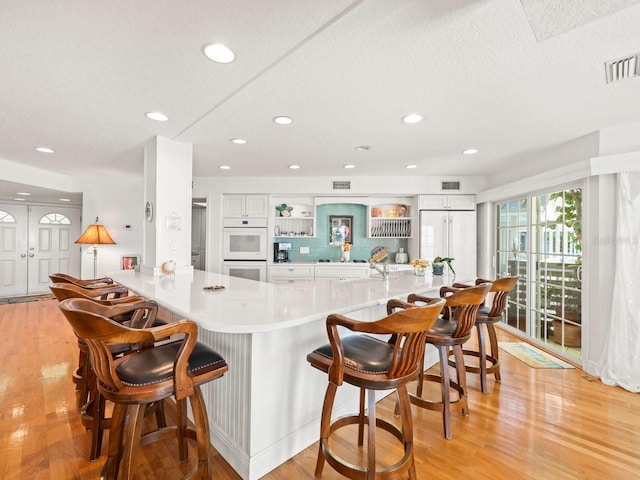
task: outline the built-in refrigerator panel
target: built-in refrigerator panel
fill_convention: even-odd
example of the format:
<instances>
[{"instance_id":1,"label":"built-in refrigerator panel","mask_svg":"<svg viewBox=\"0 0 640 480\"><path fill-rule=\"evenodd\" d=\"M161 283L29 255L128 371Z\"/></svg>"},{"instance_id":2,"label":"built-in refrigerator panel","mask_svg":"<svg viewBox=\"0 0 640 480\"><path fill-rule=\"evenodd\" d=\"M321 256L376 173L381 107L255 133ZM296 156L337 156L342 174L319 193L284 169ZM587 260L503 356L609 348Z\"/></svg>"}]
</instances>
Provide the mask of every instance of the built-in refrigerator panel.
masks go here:
<instances>
[{"instance_id":1,"label":"built-in refrigerator panel","mask_svg":"<svg viewBox=\"0 0 640 480\"><path fill-rule=\"evenodd\" d=\"M454 258L452 264L456 274L456 281L473 281L476 277L476 211L429 210L420 212L420 257L431 262L437 256Z\"/></svg>"}]
</instances>

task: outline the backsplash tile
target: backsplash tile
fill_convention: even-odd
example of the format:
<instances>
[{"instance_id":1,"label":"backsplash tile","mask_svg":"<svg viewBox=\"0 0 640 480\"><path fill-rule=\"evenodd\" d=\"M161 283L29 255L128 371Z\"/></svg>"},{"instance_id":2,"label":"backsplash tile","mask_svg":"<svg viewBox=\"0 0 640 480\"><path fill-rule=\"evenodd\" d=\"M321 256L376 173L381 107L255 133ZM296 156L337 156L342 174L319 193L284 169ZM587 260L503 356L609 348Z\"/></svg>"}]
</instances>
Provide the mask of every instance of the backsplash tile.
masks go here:
<instances>
[{"instance_id":1,"label":"backsplash tile","mask_svg":"<svg viewBox=\"0 0 640 480\"><path fill-rule=\"evenodd\" d=\"M371 250L378 245L387 248L391 262L395 258L395 254L403 247L407 252L408 239L391 239L367 238L366 232L367 218L367 208L364 204L328 204L316 206L316 235L313 239L308 237L300 238L286 238L281 241L291 243L292 247L289 256L290 262L315 262L321 260L339 261L341 257L341 247L330 245L330 227L329 216L333 215L342 216L353 216L351 260L368 260L371 256ZM300 247L309 247L310 254L300 254Z\"/></svg>"}]
</instances>

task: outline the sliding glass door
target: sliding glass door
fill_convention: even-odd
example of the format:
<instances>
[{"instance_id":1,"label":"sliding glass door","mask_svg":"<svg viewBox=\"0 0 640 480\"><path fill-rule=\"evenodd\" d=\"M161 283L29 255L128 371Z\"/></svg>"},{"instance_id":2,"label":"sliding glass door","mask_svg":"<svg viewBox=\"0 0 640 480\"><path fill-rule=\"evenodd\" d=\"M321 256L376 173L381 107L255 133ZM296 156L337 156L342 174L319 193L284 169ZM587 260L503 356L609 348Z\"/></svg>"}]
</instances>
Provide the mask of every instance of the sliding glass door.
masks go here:
<instances>
[{"instance_id":1,"label":"sliding glass door","mask_svg":"<svg viewBox=\"0 0 640 480\"><path fill-rule=\"evenodd\" d=\"M528 218L527 199L518 199L498 205L497 232L497 269L498 277L513 276L519 276L520 278L516 287L511 293L507 305L507 313L504 321L513 327L524 332L528 332L526 316L527 297L526 293L527 283L528 228Z\"/></svg>"},{"instance_id":2,"label":"sliding glass door","mask_svg":"<svg viewBox=\"0 0 640 480\"><path fill-rule=\"evenodd\" d=\"M581 244L582 240L582 189L577 187L569 189L546 193L499 204L497 211L497 269L499 276L519 275L521 280L509 299L508 314L504 322L553 348L579 358L581 343L581 282L582 260Z\"/></svg>"}]
</instances>

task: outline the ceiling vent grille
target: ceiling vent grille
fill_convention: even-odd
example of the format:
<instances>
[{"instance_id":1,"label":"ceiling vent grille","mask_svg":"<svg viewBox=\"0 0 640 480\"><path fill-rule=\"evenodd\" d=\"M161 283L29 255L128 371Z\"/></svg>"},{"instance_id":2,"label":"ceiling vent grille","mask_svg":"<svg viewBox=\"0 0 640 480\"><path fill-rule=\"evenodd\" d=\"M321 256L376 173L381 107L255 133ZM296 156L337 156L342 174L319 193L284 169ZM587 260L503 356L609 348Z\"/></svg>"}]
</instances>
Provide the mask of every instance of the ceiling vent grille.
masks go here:
<instances>
[{"instance_id":1,"label":"ceiling vent grille","mask_svg":"<svg viewBox=\"0 0 640 480\"><path fill-rule=\"evenodd\" d=\"M460 182L458 181L443 181L441 184L441 189L444 191L451 191L460 190Z\"/></svg>"},{"instance_id":2,"label":"ceiling vent grille","mask_svg":"<svg viewBox=\"0 0 640 480\"><path fill-rule=\"evenodd\" d=\"M351 188L351 182L349 181L333 181L332 186L333 190L350 190Z\"/></svg>"},{"instance_id":3,"label":"ceiling vent grille","mask_svg":"<svg viewBox=\"0 0 640 480\"><path fill-rule=\"evenodd\" d=\"M607 83L611 83L637 76L640 76L640 54L634 54L634 55L605 63L606 75Z\"/></svg>"}]
</instances>

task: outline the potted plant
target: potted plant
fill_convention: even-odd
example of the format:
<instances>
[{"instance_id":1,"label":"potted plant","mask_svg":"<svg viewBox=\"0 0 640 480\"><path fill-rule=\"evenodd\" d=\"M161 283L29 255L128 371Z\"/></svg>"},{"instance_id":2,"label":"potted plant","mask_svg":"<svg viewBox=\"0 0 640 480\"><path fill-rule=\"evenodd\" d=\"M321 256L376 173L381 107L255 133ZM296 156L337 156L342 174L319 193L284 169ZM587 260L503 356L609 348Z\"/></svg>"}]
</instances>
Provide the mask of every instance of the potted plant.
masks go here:
<instances>
[{"instance_id":1,"label":"potted plant","mask_svg":"<svg viewBox=\"0 0 640 480\"><path fill-rule=\"evenodd\" d=\"M454 276L455 275L455 271L452 266L452 262L455 258L447 257L442 257L438 256L434 258L432 266L433 270L433 275L443 275L444 271L444 267L446 263Z\"/></svg>"},{"instance_id":2,"label":"potted plant","mask_svg":"<svg viewBox=\"0 0 640 480\"><path fill-rule=\"evenodd\" d=\"M412 259L411 264L414 268L414 272L416 276L424 276L425 274L425 270L429 263L427 260L421 259Z\"/></svg>"}]
</instances>

